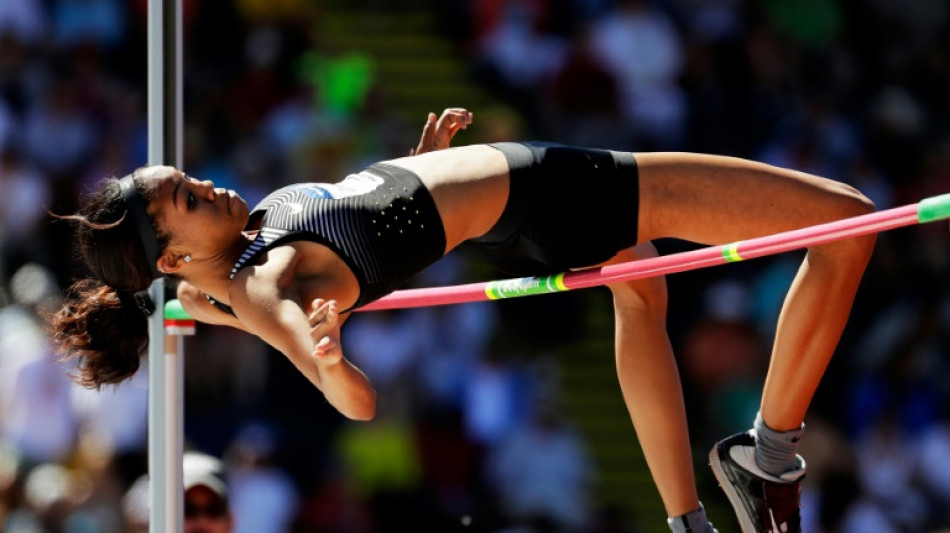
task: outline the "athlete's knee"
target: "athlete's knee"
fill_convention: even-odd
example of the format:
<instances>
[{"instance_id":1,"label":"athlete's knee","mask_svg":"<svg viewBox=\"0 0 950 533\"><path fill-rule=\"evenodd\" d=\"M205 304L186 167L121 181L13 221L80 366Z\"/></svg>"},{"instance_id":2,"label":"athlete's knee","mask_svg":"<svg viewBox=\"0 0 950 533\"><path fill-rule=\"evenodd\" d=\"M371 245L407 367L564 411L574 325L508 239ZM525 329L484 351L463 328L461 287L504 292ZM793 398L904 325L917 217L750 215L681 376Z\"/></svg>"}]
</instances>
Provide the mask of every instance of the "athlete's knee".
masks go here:
<instances>
[{"instance_id":1,"label":"athlete's knee","mask_svg":"<svg viewBox=\"0 0 950 533\"><path fill-rule=\"evenodd\" d=\"M876 208L872 200L871 200L859 190L847 184L839 182L834 182L835 186L833 191L836 196L835 206L842 218L856 217L874 212Z\"/></svg>"},{"instance_id":2,"label":"athlete's knee","mask_svg":"<svg viewBox=\"0 0 950 533\"><path fill-rule=\"evenodd\" d=\"M876 239L876 233L871 233L866 235L848 238L811 248L816 255L831 255L835 261L845 261L862 269L870 259ZM835 181L835 199L834 203L835 215L837 219L851 218L872 213L876 210L873 201L852 186Z\"/></svg>"},{"instance_id":3,"label":"athlete's knee","mask_svg":"<svg viewBox=\"0 0 950 533\"><path fill-rule=\"evenodd\" d=\"M649 278L607 285L613 294L614 304L618 312L646 312L660 320L665 321L668 300L665 279L662 275Z\"/></svg>"},{"instance_id":4,"label":"athlete's knee","mask_svg":"<svg viewBox=\"0 0 950 533\"><path fill-rule=\"evenodd\" d=\"M606 285L612 292L615 306L619 312L626 310L630 312L649 312L660 319L665 320L667 305L667 293L665 277L661 276L611 283ZM632 248L623 250L602 266L649 259L658 256L656 248L648 241Z\"/></svg>"}]
</instances>

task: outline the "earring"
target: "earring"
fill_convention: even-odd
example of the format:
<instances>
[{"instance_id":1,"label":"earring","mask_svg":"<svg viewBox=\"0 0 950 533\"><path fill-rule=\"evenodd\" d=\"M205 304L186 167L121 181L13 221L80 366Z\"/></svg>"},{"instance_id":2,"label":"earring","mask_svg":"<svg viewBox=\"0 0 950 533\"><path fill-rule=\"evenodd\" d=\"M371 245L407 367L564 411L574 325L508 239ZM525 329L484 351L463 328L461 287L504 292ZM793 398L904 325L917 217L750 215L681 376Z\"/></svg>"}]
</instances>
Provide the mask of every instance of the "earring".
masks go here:
<instances>
[{"instance_id":1,"label":"earring","mask_svg":"<svg viewBox=\"0 0 950 533\"><path fill-rule=\"evenodd\" d=\"M192 259L190 255L185 255L183 258L184 262L189 263L190 263Z\"/></svg>"}]
</instances>

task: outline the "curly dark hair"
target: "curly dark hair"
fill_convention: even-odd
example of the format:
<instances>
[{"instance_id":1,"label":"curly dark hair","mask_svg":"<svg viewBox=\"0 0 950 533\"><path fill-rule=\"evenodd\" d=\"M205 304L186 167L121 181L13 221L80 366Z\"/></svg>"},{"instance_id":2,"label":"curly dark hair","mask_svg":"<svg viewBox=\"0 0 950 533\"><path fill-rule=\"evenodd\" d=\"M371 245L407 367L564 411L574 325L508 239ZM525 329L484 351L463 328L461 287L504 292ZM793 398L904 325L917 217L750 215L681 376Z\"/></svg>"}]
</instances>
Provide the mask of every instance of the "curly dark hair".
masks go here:
<instances>
[{"instance_id":1,"label":"curly dark hair","mask_svg":"<svg viewBox=\"0 0 950 533\"><path fill-rule=\"evenodd\" d=\"M150 266L134 223L128 212L120 191L118 179L108 178L99 190L86 198L79 214L53 217L77 223L78 249L92 277L74 282L67 291L63 307L46 318L52 340L64 354L64 360L76 360L79 366L73 380L84 386L97 389L106 384L116 384L132 376L137 370L148 342L148 324L146 315L136 300L134 293L148 289L153 280ZM136 189L148 205L155 196L155 190L141 174L143 169L137 169L132 175ZM157 226L154 216L149 217L162 250L170 240Z\"/></svg>"}]
</instances>

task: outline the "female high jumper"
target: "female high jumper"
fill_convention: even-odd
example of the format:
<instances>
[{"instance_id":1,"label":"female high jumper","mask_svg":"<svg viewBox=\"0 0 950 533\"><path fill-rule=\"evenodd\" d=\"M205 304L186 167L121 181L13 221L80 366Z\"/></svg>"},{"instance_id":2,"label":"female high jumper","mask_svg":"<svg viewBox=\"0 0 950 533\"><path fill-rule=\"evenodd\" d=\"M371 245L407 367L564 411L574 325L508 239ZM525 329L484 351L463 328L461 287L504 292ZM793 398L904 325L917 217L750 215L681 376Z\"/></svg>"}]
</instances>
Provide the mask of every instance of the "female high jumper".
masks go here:
<instances>
[{"instance_id":1,"label":"female high jumper","mask_svg":"<svg viewBox=\"0 0 950 533\"><path fill-rule=\"evenodd\" d=\"M479 250L493 266L534 268L540 274L630 261L657 255L650 241L668 236L713 246L866 214L875 209L868 199L850 186L804 173L737 158L689 153L631 153L548 144L509 142L448 148L453 135L472 121L468 110L455 108L429 117L415 155L380 162L333 184L300 183L275 190L251 211L239 195L166 166L144 167L121 179L110 179L69 219L77 223L79 247L92 277L74 282L62 309L50 320L56 340L78 363L77 381L91 388L118 382L134 374L147 343L147 303L142 292L159 276L180 278L179 298L197 320L236 327L253 333L284 354L344 416L359 420L372 419L375 412L375 392L364 374L344 357L339 330L348 312L396 290L415 274L461 244ZM760 408L750 430L717 442L710 455L712 468L736 512L743 532L800 531L799 491L806 464L796 453L806 411L846 324L854 296L873 249L874 236L861 236L810 248L788 292L779 318ZM667 303L665 280L660 277L611 284L616 320L616 363L622 394L674 532L712 532L695 487L682 388L665 326Z\"/></svg>"}]
</instances>

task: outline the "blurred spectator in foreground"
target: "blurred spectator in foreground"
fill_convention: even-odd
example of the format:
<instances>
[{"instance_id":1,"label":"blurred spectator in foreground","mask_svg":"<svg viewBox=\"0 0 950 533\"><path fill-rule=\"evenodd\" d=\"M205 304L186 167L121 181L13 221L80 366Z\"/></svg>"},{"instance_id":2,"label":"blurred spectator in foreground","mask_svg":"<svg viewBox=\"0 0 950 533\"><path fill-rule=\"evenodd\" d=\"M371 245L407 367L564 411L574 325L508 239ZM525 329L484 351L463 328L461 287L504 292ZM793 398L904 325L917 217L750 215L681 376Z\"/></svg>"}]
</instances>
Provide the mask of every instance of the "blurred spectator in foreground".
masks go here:
<instances>
[{"instance_id":1,"label":"blurred spectator in foreground","mask_svg":"<svg viewBox=\"0 0 950 533\"><path fill-rule=\"evenodd\" d=\"M185 492L184 501L184 533L229 533L233 531L234 523L229 504L229 487L225 477L224 464L212 456L196 452L186 452L183 459L183 476Z\"/></svg>"},{"instance_id":2,"label":"blurred spectator in foreground","mask_svg":"<svg viewBox=\"0 0 950 533\"><path fill-rule=\"evenodd\" d=\"M11 293L15 303L0 310L0 439L13 445L28 464L35 465L43 462L64 460L72 453L77 437L78 421L70 403L71 383L51 349L39 317L46 305L55 306L59 296L59 288L48 269L35 264L27 264L17 270L11 280Z\"/></svg>"},{"instance_id":3,"label":"blurred spectator in foreground","mask_svg":"<svg viewBox=\"0 0 950 533\"><path fill-rule=\"evenodd\" d=\"M4 106L0 97L0 196L3 200L0 204L0 281L4 279L23 263L48 256L49 252L45 250L42 238L42 226L46 221L46 210L52 197L51 189L44 175L36 170L22 152L12 141L4 145L3 134L3 122Z\"/></svg>"},{"instance_id":4,"label":"blurred spectator in foreground","mask_svg":"<svg viewBox=\"0 0 950 533\"><path fill-rule=\"evenodd\" d=\"M593 38L591 45L594 57L610 70L618 82L624 116L634 140L648 149L680 147L687 114L687 96L676 82L684 67L683 45L672 19L663 11L646 0L625 0L617 3L614 9L595 21L590 31Z\"/></svg>"},{"instance_id":5,"label":"blurred spectator in foreground","mask_svg":"<svg viewBox=\"0 0 950 533\"><path fill-rule=\"evenodd\" d=\"M536 118L537 91L549 82L550 78L561 69L568 51L567 42L544 27L545 13L538 3L527 0L515 2L506 2L498 11L498 19L477 38L473 54L474 66L481 79L509 103L516 107L532 121Z\"/></svg>"},{"instance_id":6,"label":"blurred spectator in foreground","mask_svg":"<svg viewBox=\"0 0 950 533\"><path fill-rule=\"evenodd\" d=\"M684 333L681 358L684 377L689 383L690 398L695 402L695 413L704 419L703 426L693 430L698 438L708 440L721 433L739 431L749 418L754 418L760 399L759 389L764 378L768 359L768 346L752 320L752 297L749 285L741 280L726 279L715 282L706 289L703 299L704 309L691 328Z\"/></svg>"},{"instance_id":7,"label":"blurred spectator in foreground","mask_svg":"<svg viewBox=\"0 0 950 533\"><path fill-rule=\"evenodd\" d=\"M133 484L125 494L122 500L122 512L126 530L130 533L147 533L149 530L149 496L148 479L147 475L142 475Z\"/></svg>"},{"instance_id":8,"label":"blurred spectator in foreground","mask_svg":"<svg viewBox=\"0 0 950 533\"><path fill-rule=\"evenodd\" d=\"M278 438L271 426L259 423L250 423L241 430L227 452L231 506L234 517L234 532L239 533L279 533L288 531L297 511L298 499L297 490L288 474L277 464Z\"/></svg>"},{"instance_id":9,"label":"blurred spectator in foreground","mask_svg":"<svg viewBox=\"0 0 950 533\"><path fill-rule=\"evenodd\" d=\"M486 465L489 482L504 513L516 526L541 528L545 531L569 532L583 531L589 526L591 518L590 498L592 468L583 442L577 433L558 417L558 409L549 403L538 406L531 420L504 440L491 452Z\"/></svg>"},{"instance_id":10,"label":"blurred spectator in foreground","mask_svg":"<svg viewBox=\"0 0 950 533\"><path fill-rule=\"evenodd\" d=\"M78 527L82 525L85 521L81 513L77 512L77 505L82 499L82 481L77 473L55 463L43 463L31 469L24 479L22 503L7 515L0 529L9 533L28 533L48 531L79 531Z\"/></svg>"},{"instance_id":11,"label":"blurred spectator in foreground","mask_svg":"<svg viewBox=\"0 0 950 533\"><path fill-rule=\"evenodd\" d=\"M591 25L587 25L580 30L562 64L552 77L548 91L548 104L546 109L550 131L558 133L560 142L585 146L602 146L621 149L626 147L626 139L616 133L625 127L619 75L599 56L595 47L597 38Z\"/></svg>"},{"instance_id":12,"label":"blurred spectator in foreground","mask_svg":"<svg viewBox=\"0 0 950 533\"><path fill-rule=\"evenodd\" d=\"M183 521L184 533L231 533L234 528L234 521L229 500L229 487L224 462L210 455L195 451L185 451L183 458L184 513ZM145 533L149 531L149 489L148 474L139 477L126 492L121 503L125 531L132 533Z\"/></svg>"}]
</instances>

